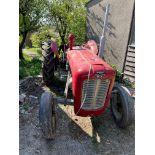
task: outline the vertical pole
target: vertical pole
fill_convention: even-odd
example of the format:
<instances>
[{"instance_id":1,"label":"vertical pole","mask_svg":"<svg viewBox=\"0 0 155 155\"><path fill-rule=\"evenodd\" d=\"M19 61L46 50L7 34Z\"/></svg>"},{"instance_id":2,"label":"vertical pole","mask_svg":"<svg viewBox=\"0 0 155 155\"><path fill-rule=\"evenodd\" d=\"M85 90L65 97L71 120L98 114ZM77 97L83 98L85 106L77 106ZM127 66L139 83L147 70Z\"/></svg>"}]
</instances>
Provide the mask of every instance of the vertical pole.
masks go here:
<instances>
[{"instance_id":1,"label":"vertical pole","mask_svg":"<svg viewBox=\"0 0 155 155\"><path fill-rule=\"evenodd\" d=\"M73 34L69 34L69 47L71 51L73 46L73 41L75 37Z\"/></svg>"},{"instance_id":2,"label":"vertical pole","mask_svg":"<svg viewBox=\"0 0 155 155\"><path fill-rule=\"evenodd\" d=\"M109 3L106 7L106 10L104 20L104 25L101 38L100 39L100 44L99 51L99 55L98 53L99 57L103 58L102 57L104 52L105 42L105 37L107 26L108 20L108 16L110 4Z\"/></svg>"}]
</instances>

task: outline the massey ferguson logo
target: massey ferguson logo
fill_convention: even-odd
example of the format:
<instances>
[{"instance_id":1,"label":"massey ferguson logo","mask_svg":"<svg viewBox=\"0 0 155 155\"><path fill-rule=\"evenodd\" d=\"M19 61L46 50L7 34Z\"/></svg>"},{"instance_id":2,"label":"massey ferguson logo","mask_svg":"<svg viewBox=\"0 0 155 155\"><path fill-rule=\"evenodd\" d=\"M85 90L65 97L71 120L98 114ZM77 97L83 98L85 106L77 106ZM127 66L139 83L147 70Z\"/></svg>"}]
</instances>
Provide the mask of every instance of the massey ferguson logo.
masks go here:
<instances>
[{"instance_id":1,"label":"massey ferguson logo","mask_svg":"<svg viewBox=\"0 0 155 155\"><path fill-rule=\"evenodd\" d=\"M105 75L104 72L96 72L96 76L97 78L101 78Z\"/></svg>"}]
</instances>

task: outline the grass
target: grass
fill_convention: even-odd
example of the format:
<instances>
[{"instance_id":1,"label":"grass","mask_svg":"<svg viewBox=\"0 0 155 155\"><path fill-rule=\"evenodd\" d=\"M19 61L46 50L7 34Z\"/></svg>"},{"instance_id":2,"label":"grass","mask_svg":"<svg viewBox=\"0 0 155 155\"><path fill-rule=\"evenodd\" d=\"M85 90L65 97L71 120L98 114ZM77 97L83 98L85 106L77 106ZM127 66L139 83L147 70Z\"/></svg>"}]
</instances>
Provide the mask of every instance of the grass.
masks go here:
<instances>
[{"instance_id":1,"label":"grass","mask_svg":"<svg viewBox=\"0 0 155 155\"><path fill-rule=\"evenodd\" d=\"M39 56L43 55L41 53L41 48L31 48L27 47L25 48L28 52L29 51L38 55Z\"/></svg>"},{"instance_id":2,"label":"grass","mask_svg":"<svg viewBox=\"0 0 155 155\"><path fill-rule=\"evenodd\" d=\"M31 76L35 76L40 74L41 72L41 60L37 59L33 59L27 55L23 53L23 55L25 59L25 60L18 62L20 63L19 68L19 79L23 79L24 77Z\"/></svg>"}]
</instances>

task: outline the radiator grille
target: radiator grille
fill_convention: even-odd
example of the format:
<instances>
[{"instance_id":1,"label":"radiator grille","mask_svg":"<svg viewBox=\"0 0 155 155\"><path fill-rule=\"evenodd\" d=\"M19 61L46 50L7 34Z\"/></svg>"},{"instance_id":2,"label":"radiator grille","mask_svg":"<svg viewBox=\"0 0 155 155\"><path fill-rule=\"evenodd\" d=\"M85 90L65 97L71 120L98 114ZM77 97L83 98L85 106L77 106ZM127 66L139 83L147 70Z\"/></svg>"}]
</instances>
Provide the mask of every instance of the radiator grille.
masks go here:
<instances>
[{"instance_id":1,"label":"radiator grille","mask_svg":"<svg viewBox=\"0 0 155 155\"><path fill-rule=\"evenodd\" d=\"M107 95L108 87L109 89L110 80L104 80L99 79L95 80L85 80L83 84L82 98L81 103L82 105L83 103L82 109L87 110L93 110L98 109L104 106L104 103Z\"/></svg>"}]
</instances>

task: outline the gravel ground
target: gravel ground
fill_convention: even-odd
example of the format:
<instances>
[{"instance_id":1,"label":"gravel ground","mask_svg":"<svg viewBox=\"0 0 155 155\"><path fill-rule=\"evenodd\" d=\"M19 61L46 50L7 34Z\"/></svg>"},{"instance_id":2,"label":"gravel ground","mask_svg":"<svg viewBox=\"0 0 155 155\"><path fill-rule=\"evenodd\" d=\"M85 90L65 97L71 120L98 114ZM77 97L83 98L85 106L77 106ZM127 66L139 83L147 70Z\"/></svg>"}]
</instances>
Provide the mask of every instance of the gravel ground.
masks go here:
<instances>
[{"instance_id":1,"label":"gravel ground","mask_svg":"<svg viewBox=\"0 0 155 155\"><path fill-rule=\"evenodd\" d=\"M56 134L54 140L48 141L44 139L39 125L38 116L38 109L39 105L38 105L41 94L43 92L47 89L41 82L40 78L35 79L31 77L28 82L31 85L26 87L23 85L27 85L25 81L20 82L20 94L25 92L27 98L32 95L37 97L37 101L33 104L32 100L27 99L28 102L20 103L20 115L19 121L20 119L19 132L20 141L19 148L20 148L19 153L21 155L33 155L37 154L42 155L94 155L98 154L101 155L134 155L135 149L135 127L134 122L131 126L124 130L117 127L114 122L110 111L110 107L108 106L105 112L101 116L94 119L87 117L79 117L74 115L73 106L66 106L58 104L56 108L57 116L57 129Z\"/></svg>"}]
</instances>

